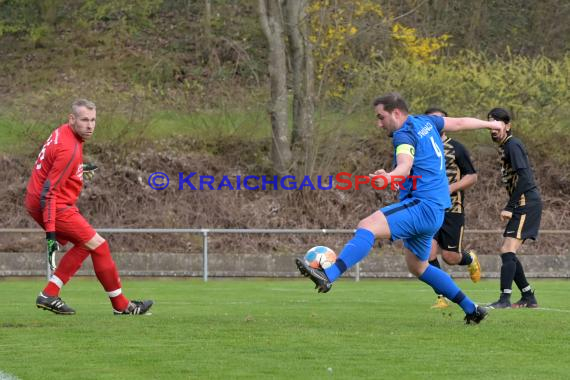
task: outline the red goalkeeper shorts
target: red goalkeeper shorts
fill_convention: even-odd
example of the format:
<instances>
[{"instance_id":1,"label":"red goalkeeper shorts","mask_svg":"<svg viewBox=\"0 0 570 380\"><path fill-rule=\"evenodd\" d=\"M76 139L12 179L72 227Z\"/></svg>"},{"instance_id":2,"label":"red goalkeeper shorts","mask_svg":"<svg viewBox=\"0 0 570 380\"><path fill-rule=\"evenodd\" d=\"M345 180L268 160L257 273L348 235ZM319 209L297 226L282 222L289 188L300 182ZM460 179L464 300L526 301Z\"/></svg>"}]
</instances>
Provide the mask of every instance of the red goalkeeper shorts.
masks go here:
<instances>
[{"instance_id":1,"label":"red goalkeeper shorts","mask_svg":"<svg viewBox=\"0 0 570 380\"><path fill-rule=\"evenodd\" d=\"M86 243L94 237L96 232L93 228L80 213L77 207L72 206L62 209L58 209L56 212L55 224L57 241L62 245L65 245L68 241L76 245L82 245ZM28 208L28 212L39 225L44 229L43 215L41 210Z\"/></svg>"}]
</instances>

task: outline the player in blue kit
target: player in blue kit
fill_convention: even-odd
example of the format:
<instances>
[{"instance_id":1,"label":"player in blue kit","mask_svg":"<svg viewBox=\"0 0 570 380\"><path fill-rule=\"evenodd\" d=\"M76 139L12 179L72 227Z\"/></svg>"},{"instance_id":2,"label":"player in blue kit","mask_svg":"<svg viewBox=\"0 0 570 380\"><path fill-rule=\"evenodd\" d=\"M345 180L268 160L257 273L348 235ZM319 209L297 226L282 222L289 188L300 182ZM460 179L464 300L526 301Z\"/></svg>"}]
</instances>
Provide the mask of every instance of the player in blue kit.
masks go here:
<instances>
[{"instance_id":1,"label":"player in blue kit","mask_svg":"<svg viewBox=\"0 0 570 380\"><path fill-rule=\"evenodd\" d=\"M324 270L311 268L302 258L296 258L296 264L301 274L311 279L315 284L319 292L326 293L331 289L332 283L348 269L364 258L370 251L376 238L386 238L404 241L405 258L409 271L418 278L432 287L437 294L441 294L460 306L466 314L465 319L466 323L478 323L486 317L487 313L486 309L476 305L461 291L448 274L436 267L429 265L428 261L433 237L443 223L445 209L451 206L444 154L440 134L441 130L450 131L469 130L486 128L496 130L498 134L505 134L505 123L498 121L485 121L473 118L451 118L432 115L409 115L407 104L399 94L391 93L376 99L373 103L378 126L386 131L389 137L393 137L395 168L390 172L379 170L369 176L373 177L382 176L376 179L378 186L382 186L385 180L396 182L400 189L399 202L382 208L359 222L354 236L344 247L334 265ZM405 181L391 181L403 177Z\"/></svg>"}]
</instances>

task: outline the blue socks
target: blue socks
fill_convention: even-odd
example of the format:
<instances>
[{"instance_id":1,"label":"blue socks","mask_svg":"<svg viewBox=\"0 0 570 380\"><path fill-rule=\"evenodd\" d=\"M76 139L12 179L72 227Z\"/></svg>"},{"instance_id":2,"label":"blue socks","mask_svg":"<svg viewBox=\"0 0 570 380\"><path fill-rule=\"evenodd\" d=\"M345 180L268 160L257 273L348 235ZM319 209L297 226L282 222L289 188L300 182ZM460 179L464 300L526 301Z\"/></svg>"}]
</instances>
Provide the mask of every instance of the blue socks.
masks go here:
<instances>
[{"instance_id":1,"label":"blue socks","mask_svg":"<svg viewBox=\"0 0 570 380\"><path fill-rule=\"evenodd\" d=\"M429 264L427 268L424 272L419 278L419 279L432 287L437 294L441 294L453 302L458 304L464 310L466 314L472 314L476 308L475 304L463 293L447 273Z\"/></svg>"},{"instance_id":2,"label":"blue socks","mask_svg":"<svg viewBox=\"0 0 570 380\"><path fill-rule=\"evenodd\" d=\"M342 275L346 270L353 266L367 256L373 245L375 239L374 235L371 231L360 228L356 230L354 237L344 247L334 265L324 270L330 282L332 282Z\"/></svg>"},{"instance_id":3,"label":"blue socks","mask_svg":"<svg viewBox=\"0 0 570 380\"><path fill-rule=\"evenodd\" d=\"M366 257L373 246L375 239L374 234L370 231L359 227L356 231L354 236L345 246L339 255L337 260L333 266L323 270L331 283L338 278L347 270ZM468 314L475 312L476 306L459 288L447 273L431 265L429 265L419 279L432 287L437 294L441 294L458 305Z\"/></svg>"}]
</instances>

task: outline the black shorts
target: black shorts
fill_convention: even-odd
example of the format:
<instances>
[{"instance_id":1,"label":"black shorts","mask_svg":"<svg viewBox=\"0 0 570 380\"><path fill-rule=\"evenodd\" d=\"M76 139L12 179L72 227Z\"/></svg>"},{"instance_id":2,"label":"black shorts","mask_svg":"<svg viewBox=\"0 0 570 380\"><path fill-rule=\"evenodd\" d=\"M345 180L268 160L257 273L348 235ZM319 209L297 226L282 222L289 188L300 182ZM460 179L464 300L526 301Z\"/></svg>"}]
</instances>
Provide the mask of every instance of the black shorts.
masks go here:
<instances>
[{"instance_id":1,"label":"black shorts","mask_svg":"<svg viewBox=\"0 0 570 380\"><path fill-rule=\"evenodd\" d=\"M506 237L510 237L522 240L531 239L536 240L539 232L542 210L542 203L538 201L526 203L526 205L515 208L513 215L506 227L503 236Z\"/></svg>"},{"instance_id":2,"label":"black shorts","mask_svg":"<svg viewBox=\"0 0 570 380\"><path fill-rule=\"evenodd\" d=\"M447 251L458 252L462 252L462 243L465 219L464 214L460 213L446 212L443 224L434 237L441 249Z\"/></svg>"}]
</instances>

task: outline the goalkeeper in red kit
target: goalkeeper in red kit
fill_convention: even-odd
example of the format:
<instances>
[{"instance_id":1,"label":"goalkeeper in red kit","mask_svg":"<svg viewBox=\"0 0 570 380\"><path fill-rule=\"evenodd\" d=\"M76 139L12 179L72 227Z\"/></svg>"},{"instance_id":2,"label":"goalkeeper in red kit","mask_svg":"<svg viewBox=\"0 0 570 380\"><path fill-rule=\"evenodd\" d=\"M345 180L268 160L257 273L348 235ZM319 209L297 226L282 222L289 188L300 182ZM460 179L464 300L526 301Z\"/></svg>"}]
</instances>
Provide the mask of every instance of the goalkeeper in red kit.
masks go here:
<instances>
[{"instance_id":1,"label":"goalkeeper in red kit","mask_svg":"<svg viewBox=\"0 0 570 380\"><path fill-rule=\"evenodd\" d=\"M87 257L91 256L95 273L111 301L114 314L146 314L153 304L151 300L139 301L129 300L123 295L119 275L106 240L99 235L81 214L75 204L83 186L84 170L95 169L83 164L83 143L92 137L96 124L96 105L90 101L81 99L74 102L67 123L54 130L43 146L35 163L27 188L25 206L28 212L46 232L48 261L53 272L46 286L36 299L37 307L59 314L75 315L75 310L68 306L59 296L60 290L74 275ZM55 263L55 251L59 250L58 241L62 246L69 242L73 245L60 260L56 268Z\"/></svg>"}]
</instances>

